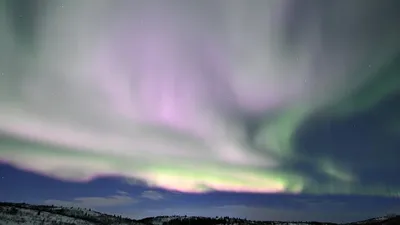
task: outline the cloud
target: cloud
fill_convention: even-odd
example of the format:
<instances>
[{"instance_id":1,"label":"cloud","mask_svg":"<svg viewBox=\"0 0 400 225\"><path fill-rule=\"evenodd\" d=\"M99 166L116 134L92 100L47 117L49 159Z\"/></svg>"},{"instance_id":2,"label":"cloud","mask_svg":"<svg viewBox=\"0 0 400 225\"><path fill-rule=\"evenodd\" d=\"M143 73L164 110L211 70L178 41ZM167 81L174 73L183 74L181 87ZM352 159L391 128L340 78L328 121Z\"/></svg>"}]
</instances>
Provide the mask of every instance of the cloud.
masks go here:
<instances>
[{"instance_id":1,"label":"cloud","mask_svg":"<svg viewBox=\"0 0 400 225\"><path fill-rule=\"evenodd\" d=\"M314 115L327 114L342 117L371 108L400 86L391 63L400 49L396 24L400 22L395 1L362 4L333 1L329 4L313 4L282 0L245 3L227 1L220 4L214 1L169 3L158 1L160 7L128 1L111 7L109 1L91 0L83 2L63 2L63 9L56 1L41 6L36 16L26 17L34 26L17 26L15 4L0 6L0 135L0 160L14 166L63 180L85 182L100 176L111 175L141 181L149 186L184 192L205 192L211 190L266 193L285 192L293 193L306 192L317 194L330 193L389 195L399 191L400 185L379 182L381 178L367 184L362 182L361 167L350 165L336 155L310 157L294 144L299 131ZM330 146L319 147L317 151L325 153Z\"/></svg>"},{"instance_id":2,"label":"cloud","mask_svg":"<svg viewBox=\"0 0 400 225\"><path fill-rule=\"evenodd\" d=\"M129 178L124 178L123 177L122 182L130 185L147 186L145 185L149 186L149 185L146 181L140 180L136 178L128 177Z\"/></svg>"},{"instance_id":3,"label":"cloud","mask_svg":"<svg viewBox=\"0 0 400 225\"><path fill-rule=\"evenodd\" d=\"M149 190L147 191L142 192L141 197L144 198L150 199L153 200L160 200L164 198L164 196L160 193L156 191Z\"/></svg>"},{"instance_id":4,"label":"cloud","mask_svg":"<svg viewBox=\"0 0 400 225\"><path fill-rule=\"evenodd\" d=\"M129 193L125 191L117 190L115 195L108 196L104 197L77 197L71 200L63 200L49 199L44 201L44 204L53 205L57 205L66 206L93 208L105 207L124 206L133 204L139 202L139 200L135 198L131 197ZM164 196L159 192L151 190L146 190L148 191L143 191L139 197L151 200L155 200L155 201L164 199Z\"/></svg>"},{"instance_id":5,"label":"cloud","mask_svg":"<svg viewBox=\"0 0 400 225\"><path fill-rule=\"evenodd\" d=\"M71 201L59 200L52 199L46 200L45 199L44 204L52 205L71 206L76 207L95 208L106 207L123 206L132 204L137 202L137 200L125 194L117 194L119 195L115 195L104 197L79 197L75 198Z\"/></svg>"},{"instance_id":6,"label":"cloud","mask_svg":"<svg viewBox=\"0 0 400 225\"><path fill-rule=\"evenodd\" d=\"M129 195L129 193L124 191L118 190L117 189L117 194L120 195L126 195L124 196Z\"/></svg>"}]
</instances>

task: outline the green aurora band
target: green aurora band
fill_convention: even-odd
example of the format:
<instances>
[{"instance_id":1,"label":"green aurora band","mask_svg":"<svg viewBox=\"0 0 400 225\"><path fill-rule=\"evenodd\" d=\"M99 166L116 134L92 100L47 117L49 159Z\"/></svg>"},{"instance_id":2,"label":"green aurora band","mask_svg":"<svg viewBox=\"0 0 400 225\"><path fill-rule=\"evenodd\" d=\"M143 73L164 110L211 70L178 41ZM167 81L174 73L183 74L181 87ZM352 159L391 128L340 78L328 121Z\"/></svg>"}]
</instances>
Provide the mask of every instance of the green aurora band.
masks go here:
<instances>
[{"instance_id":1,"label":"green aurora band","mask_svg":"<svg viewBox=\"0 0 400 225\"><path fill-rule=\"evenodd\" d=\"M337 118L342 118L370 109L387 96L400 91L399 61L400 33L394 29L396 22L378 20L372 27L359 25L378 15L394 13L383 9L392 8L393 1L382 1L387 7L379 7L372 1L363 4L329 0L330 14L322 4L306 4L300 7L293 1L279 0L246 2L236 1L146 1L121 1L117 5L105 0L67 1L54 1L41 5L33 18L18 18L11 9L16 6L9 1L1 1L0 11L0 160L11 165L58 179L86 182L100 176L116 176L143 181L148 185L183 192L225 191L271 193L358 194L399 196L400 187L389 187L381 183L370 185L361 184L350 167L327 157L300 156L293 141L298 129L316 114ZM317 166L329 179L326 183L317 182L311 175L285 167L285 163L297 157L305 157L304 160ZM249 119L255 122L254 132L248 133ZM28 20L36 21L33 29L29 30L26 24Z\"/></svg>"}]
</instances>

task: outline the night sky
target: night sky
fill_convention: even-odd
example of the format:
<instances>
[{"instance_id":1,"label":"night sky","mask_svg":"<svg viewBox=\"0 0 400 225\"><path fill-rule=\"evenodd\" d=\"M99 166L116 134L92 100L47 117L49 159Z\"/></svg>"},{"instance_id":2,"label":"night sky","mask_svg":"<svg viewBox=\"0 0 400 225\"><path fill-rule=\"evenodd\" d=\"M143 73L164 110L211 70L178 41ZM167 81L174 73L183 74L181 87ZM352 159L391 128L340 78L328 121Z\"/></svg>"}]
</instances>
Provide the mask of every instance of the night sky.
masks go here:
<instances>
[{"instance_id":1,"label":"night sky","mask_svg":"<svg viewBox=\"0 0 400 225\"><path fill-rule=\"evenodd\" d=\"M155 0L140 1L124 0L30 0L0 0L0 201L7 201L84 207L135 218L164 215L230 216L261 220L314 220L339 222L365 219L390 213L400 213L400 68L400 0L354 0L350 1L324 0L206 0L198 1L176 0L167 1Z\"/></svg>"}]
</instances>

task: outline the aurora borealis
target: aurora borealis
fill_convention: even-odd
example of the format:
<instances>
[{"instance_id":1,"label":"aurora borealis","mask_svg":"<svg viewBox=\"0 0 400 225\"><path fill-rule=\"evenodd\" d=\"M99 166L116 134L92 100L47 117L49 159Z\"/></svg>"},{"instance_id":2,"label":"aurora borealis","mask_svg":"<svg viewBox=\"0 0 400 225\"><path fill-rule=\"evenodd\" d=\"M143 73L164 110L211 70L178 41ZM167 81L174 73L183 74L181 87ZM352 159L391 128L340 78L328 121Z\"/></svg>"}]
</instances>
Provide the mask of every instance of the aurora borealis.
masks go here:
<instances>
[{"instance_id":1,"label":"aurora borealis","mask_svg":"<svg viewBox=\"0 0 400 225\"><path fill-rule=\"evenodd\" d=\"M29 10L22 13L14 8L25 8L14 1L3 0L0 5L0 160L13 166L61 180L84 182L103 176L118 176L143 182L152 187L191 193L211 191L274 193L347 194L389 196L400 196L400 179L389 182L377 175L367 181L361 171L398 170L397 161L400 148L398 128L392 128L393 151L378 143L367 152L355 148L359 158L349 158L339 149L300 150L298 142L304 136L299 133L317 121L330 126L378 107L387 98L398 95L400 88L400 17L396 9L400 6L398 1L307 1L276 0L260 1L212 0L194 1L175 0L167 1L109 1L105 0L33 1L29 4ZM394 113L389 124L399 124L400 111L393 108ZM387 165L386 169L371 165Z\"/></svg>"}]
</instances>

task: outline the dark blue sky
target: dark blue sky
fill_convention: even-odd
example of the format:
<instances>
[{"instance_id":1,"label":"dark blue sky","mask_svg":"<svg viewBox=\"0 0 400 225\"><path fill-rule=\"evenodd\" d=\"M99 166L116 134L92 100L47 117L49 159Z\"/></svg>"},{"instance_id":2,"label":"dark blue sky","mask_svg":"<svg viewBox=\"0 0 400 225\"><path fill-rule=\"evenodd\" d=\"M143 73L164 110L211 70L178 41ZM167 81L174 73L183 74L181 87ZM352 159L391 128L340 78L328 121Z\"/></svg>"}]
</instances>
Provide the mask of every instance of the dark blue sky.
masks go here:
<instances>
[{"instance_id":1,"label":"dark blue sky","mask_svg":"<svg viewBox=\"0 0 400 225\"><path fill-rule=\"evenodd\" d=\"M0 200L5 201L37 203L38 204L51 203L94 208L101 211L125 215L137 218L160 215L178 214L216 216L234 216L258 219L350 221L364 219L389 213L400 213L400 199L396 197L369 196L353 194L349 195L342 195L278 194L265 194L222 192L214 192L198 194L193 194L174 192L162 189L149 187L139 182L133 184L120 177L106 177L79 183L62 181L17 169L4 163L0 168L1 185ZM398 134L389 121L398 116L400 101L399 95L393 95L371 109L345 119L338 120L325 117L318 117L298 132L298 154L316 156L326 154L350 165L358 172L360 183L370 184L375 182L389 187L398 185L400 181L398 177L397 155L400 148ZM297 168L307 174L311 174L322 183L327 178L314 167L308 167L302 164L300 155L298 161L291 161L293 168ZM95 202L91 199L79 202L75 198L99 197L104 199ZM153 199L141 196L151 190L149 196L157 196ZM114 196L124 196L127 198L119 201ZM53 200L66 201L57 202Z\"/></svg>"},{"instance_id":2,"label":"dark blue sky","mask_svg":"<svg viewBox=\"0 0 400 225\"><path fill-rule=\"evenodd\" d=\"M86 183L75 183L56 180L16 169L2 164L0 171L2 177L0 197L0 201L25 202L39 204L52 204L47 200L55 200L66 201L60 204L95 209L99 211L125 215L135 218L140 218L150 216L175 214L184 215L227 216L241 217L268 220L315 220L346 221L359 220L388 213L395 213L400 211L400 200L396 198L349 195L316 195L263 194L220 192L215 192L199 194L192 194L173 192L154 188L150 188L140 185L132 185L127 183L121 178L102 178ZM103 198L103 201L91 201L68 203L82 197L96 197ZM158 192L159 198L152 199L141 196L146 191ZM125 196L131 198L132 202L126 201L118 201L112 196ZM108 205L113 201L116 205Z\"/></svg>"}]
</instances>

